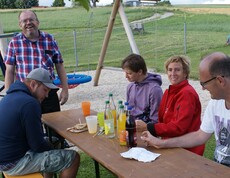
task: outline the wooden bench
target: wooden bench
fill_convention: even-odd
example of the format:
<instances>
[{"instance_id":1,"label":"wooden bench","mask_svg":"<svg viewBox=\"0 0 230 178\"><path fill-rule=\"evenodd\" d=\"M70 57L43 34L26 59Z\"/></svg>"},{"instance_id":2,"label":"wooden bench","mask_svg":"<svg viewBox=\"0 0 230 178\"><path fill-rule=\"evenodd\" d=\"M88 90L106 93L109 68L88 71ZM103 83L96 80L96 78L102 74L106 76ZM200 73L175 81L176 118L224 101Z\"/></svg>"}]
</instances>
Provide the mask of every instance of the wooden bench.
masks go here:
<instances>
[{"instance_id":1,"label":"wooden bench","mask_svg":"<svg viewBox=\"0 0 230 178\"><path fill-rule=\"evenodd\" d=\"M8 175L5 173L3 173L5 177L6 178L43 178L43 177L40 173L36 173L24 175L18 176L12 176Z\"/></svg>"}]
</instances>

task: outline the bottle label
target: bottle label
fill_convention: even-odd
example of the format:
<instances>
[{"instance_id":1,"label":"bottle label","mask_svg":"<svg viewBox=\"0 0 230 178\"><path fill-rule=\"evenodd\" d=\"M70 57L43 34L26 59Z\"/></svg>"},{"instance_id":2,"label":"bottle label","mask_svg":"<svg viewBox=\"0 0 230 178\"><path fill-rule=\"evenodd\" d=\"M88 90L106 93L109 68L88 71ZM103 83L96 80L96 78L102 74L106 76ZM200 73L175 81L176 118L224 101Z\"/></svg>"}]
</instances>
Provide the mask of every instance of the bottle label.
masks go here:
<instances>
[{"instance_id":1,"label":"bottle label","mask_svg":"<svg viewBox=\"0 0 230 178\"><path fill-rule=\"evenodd\" d=\"M108 119L104 121L105 133L105 135L112 134L114 134L114 125L113 121L114 123L113 119Z\"/></svg>"},{"instance_id":2,"label":"bottle label","mask_svg":"<svg viewBox=\"0 0 230 178\"><path fill-rule=\"evenodd\" d=\"M126 145L126 131L125 130L121 130L119 136L120 145Z\"/></svg>"}]
</instances>

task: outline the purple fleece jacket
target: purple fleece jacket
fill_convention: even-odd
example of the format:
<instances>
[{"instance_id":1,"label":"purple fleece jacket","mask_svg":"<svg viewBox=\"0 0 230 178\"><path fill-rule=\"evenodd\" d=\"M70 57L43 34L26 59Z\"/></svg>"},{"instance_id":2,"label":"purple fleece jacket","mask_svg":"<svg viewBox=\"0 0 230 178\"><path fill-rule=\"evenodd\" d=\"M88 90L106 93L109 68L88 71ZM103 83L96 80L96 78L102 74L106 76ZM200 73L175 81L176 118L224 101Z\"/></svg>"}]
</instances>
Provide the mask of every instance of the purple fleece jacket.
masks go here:
<instances>
[{"instance_id":1,"label":"purple fleece jacket","mask_svg":"<svg viewBox=\"0 0 230 178\"><path fill-rule=\"evenodd\" d=\"M162 82L161 76L157 74L148 73L146 78L143 81L139 82L131 82L127 87L127 100L129 103L129 105L133 107L131 114L137 119L140 119L146 122L146 123L150 122L157 123L158 121L158 110L159 106L163 93L161 86ZM147 114L149 118L150 119L144 119L143 114L144 110L145 111L150 114Z\"/></svg>"}]
</instances>

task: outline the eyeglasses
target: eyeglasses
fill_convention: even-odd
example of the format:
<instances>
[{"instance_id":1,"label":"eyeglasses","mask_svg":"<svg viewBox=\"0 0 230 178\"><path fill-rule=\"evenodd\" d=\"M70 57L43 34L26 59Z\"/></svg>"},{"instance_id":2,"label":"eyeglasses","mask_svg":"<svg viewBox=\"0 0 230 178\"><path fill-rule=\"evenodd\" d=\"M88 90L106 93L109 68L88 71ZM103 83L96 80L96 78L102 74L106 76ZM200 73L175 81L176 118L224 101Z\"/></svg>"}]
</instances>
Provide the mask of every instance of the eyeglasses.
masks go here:
<instances>
[{"instance_id":1,"label":"eyeglasses","mask_svg":"<svg viewBox=\"0 0 230 178\"><path fill-rule=\"evenodd\" d=\"M34 23L34 22L38 20L36 19L30 18L28 19L20 20L20 23L26 24L29 20L29 23Z\"/></svg>"},{"instance_id":2,"label":"eyeglasses","mask_svg":"<svg viewBox=\"0 0 230 178\"><path fill-rule=\"evenodd\" d=\"M200 85L203 87L208 83L213 80L217 78L219 76L215 76L217 77L214 77L204 82L200 82ZM220 76L223 77L225 76Z\"/></svg>"},{"instance_id":3,"label":"eyeglasses","mask_svg":"<svg viewBox=\"0 0 230 178\"><path fill-rule=\"evenodd\" d=\"M218 77L214 77L204 82L200 82L200 85L203 87L209 82L217 78Z\"/></svg>"}]
</instances>

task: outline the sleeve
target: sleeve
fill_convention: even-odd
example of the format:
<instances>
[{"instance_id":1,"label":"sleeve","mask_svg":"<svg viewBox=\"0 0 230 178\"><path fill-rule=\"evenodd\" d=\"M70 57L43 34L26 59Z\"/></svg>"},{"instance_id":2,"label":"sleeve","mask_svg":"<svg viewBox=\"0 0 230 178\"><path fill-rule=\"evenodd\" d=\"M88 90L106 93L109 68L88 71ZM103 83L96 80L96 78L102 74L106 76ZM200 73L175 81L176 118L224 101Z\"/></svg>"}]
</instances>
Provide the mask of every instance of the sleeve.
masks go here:
<instances>
[{"instance_id":1,"label":"sleeve","mask_svg":"<svg viewBox=\"0 0 230 178\"><path fill-rule=\"evenodd\" d=\"M52 40L53 50L54 52L52 60L54 61L52 62L56 64L59 63L63 63L64 62L62 56L62 55L59 49L58 44L54 37L52 35Z\"/></svg>"},{"instance_id":2,"label":"sleeve","mask_svg":"<svg viewBox=\"0 0 230 178\"><path fill-rule=\"evenodd\" d=\"M29 146L32 151L37 152L41 152L49 150L50 148L48 145L48 144L44 138L44 134L41 121L41 110L39 102L35 101L31 101L33 102L28 102L22 109L22 127L24 127L26 138L27 136L27 141Z\"/></svg>"},{"instance_id":3,"label":"sleeve","mask_svg":"<svg viewBox=\"0 0 230 178\"><path fill-rule=\"evenodd\" d=\"M206 107L203 118L200 128L201 128L201 130L207 133L212 133L214 132L214 128L212 123L212 119L214 116L213 111L216 110L212 107L215 107L213 100L210 100L207 107Z\"/></svg>"},{"instance_id":4,"label":"sleeve","mask_svg":"<svg viewBox=\"0 0 230 178\"><path fill-rule=\"evenodd\" d=\"M13 43L11 40L7 48L5 57L4 58L4 63L10 65L15 65L16 61L16 57L15 52L13 45Z\"/></svg>"},{"instance_id":5,"label":"sleeve","mask_svg":"<svg viewBox=\"0 0 230 178\"><path fill-rule=\"evenodd\" d=\"M152 123L157 123L158 121L158 112L160 103L162 98L163 92L160 86L156 86L151 90L150 99L149 97L150 101L150 118L152 121Z\"/></svg>"},{"instance_id":6,"label":"sleeve","mask_svg":"<svg viewBox=\"0 0 230 178\"><path fill-rule=\"evenodd\" d=\"M166 137L174 137L182 135L188 132L188 131L195 123L200 124L200 118L201 108L200 102L198 97L196 97L194 93L185 91L183 91L178 95L176 100L172 107L174 108L169 108L166 116L163 117L167 117L167 121L166 122L158 123L154 125L154 129L157 135L157 136ZM198 118L194 118L195 114L196 115L198 114ZM194 119L199 119L199 120L195 121ZM200 104L197 106L198 102ZM197 112L198 112L200 113L196 113Z\"/></svg>"}]
</instances>

